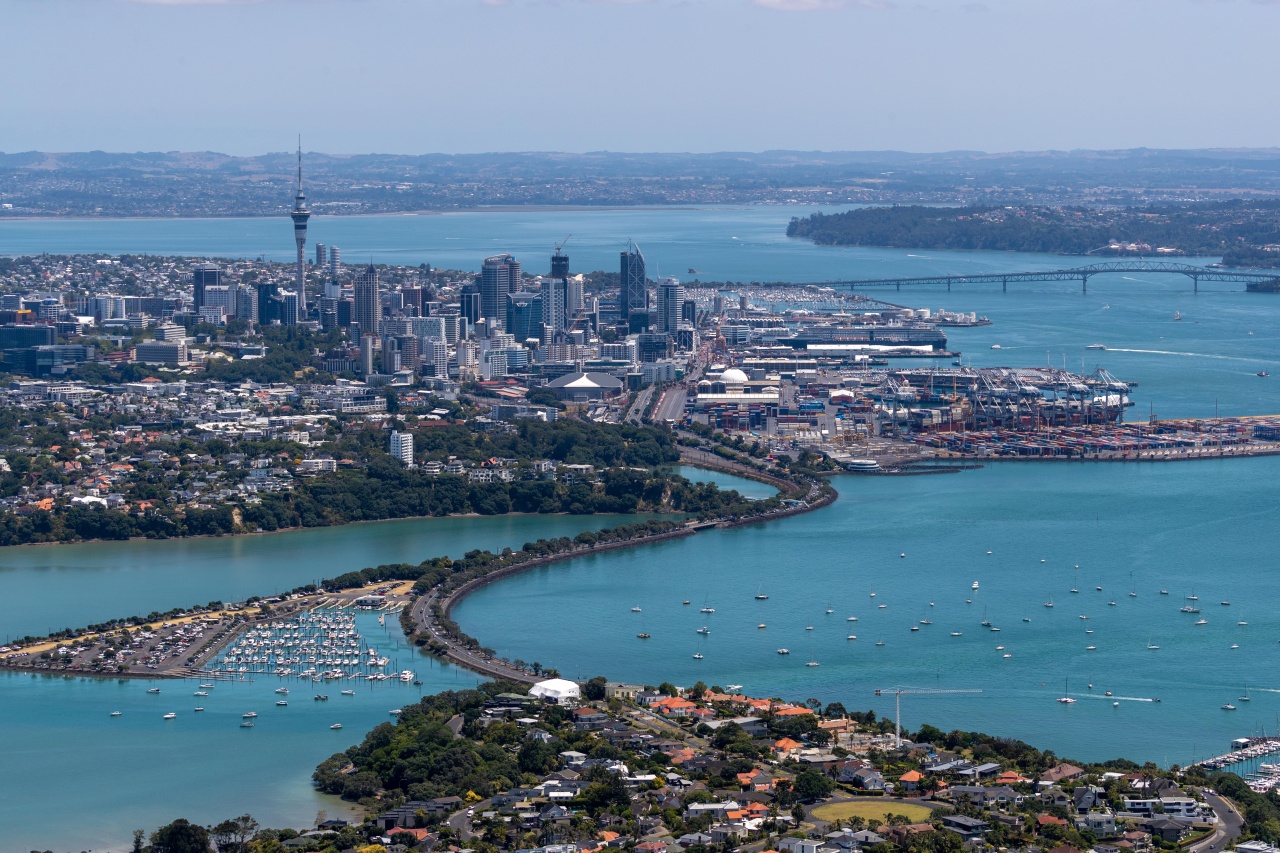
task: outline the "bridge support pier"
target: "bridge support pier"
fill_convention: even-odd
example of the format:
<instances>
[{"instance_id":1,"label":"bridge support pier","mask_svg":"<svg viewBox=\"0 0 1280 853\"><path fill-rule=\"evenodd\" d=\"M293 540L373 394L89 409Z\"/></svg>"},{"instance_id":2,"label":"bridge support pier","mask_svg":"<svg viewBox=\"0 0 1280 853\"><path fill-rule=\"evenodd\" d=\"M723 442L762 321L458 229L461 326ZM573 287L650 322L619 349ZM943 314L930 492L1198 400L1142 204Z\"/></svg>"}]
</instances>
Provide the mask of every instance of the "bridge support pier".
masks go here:
<instances>
[{"instance_id":1,"label":"bridge support pier","mask_svg":"<svg viewBox=\"0 0 1280 853\"><path fill-rule=\"evenodd\" d=\"M1007 277L1002 277L1001 281L1002 285L1002 293L1007 293L1007 281L1008 281Z\"/></svg>"},{"instance_id":2,"label":"bridge support pier","mask_svg":"<svg viewBox=\"0 0 1280 853\"><path fill-rule=\"evenodd\" d=\"M1193 293L1198 293L1198 285L1199 275L1192 275L1193 285Z\"/></svg>"},{"instance_id":3,"label":"bridge support pier","mask_svg":"<svg viewBox=\"0 0 1280 853\"><path fill-rule=\"evenodd\" d=\"M946 281L947 285L947 291L950 292L951 290L951 284L952 282L951 277L947 277Z\"/></svg>"},{"instance_id":4,"label":"bridge support pier","mask_svg":"<svg viewBox=\"0 0 1280 853\"><path fill-rule=\"evenodd\" d=\"M1082 276L1082 293L1087 293L1087 283L1089 277L1087 273Z\"/></svg>"}]
</instances>

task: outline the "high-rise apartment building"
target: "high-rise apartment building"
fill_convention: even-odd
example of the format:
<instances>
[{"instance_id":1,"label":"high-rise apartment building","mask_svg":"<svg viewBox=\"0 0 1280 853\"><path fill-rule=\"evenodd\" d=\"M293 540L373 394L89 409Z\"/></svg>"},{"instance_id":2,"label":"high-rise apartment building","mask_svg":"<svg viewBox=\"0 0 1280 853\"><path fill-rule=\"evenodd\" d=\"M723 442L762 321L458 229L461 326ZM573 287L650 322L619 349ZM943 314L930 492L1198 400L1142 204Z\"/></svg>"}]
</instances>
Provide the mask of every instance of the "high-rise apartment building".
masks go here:
<instances>
[{"instance_id":1,"label":"high-rise apartment building","mask_svg":"<svg viewBox=\"0 0 1280 853\"><path fill-rule=\"evenodd\" d=\"M414 439L412 433L404 433L393 430L390 435L389 449L390 455L401 461L406 467L414 468Z\"/></svg>"},{"instance_id":2,"label":"high-rise apartment building","mask_svg":"<svg viewBox=\"0 0 1280 853\"><path fill-rule=\"evenodd\" d=\"M326 249L326 245L323 243L317 243L315 246L315 265L318 267L323 267L326 263L327 256Z\"/></svg>"},{"instance_id":3,"label":"high-rise apartment building","mask_svg":"<svg viewBox=\"0 0 1280 853\"><path fill-rule=\"evenodd\" d=\"M341 261L341 253L339 247L335 246L330 246L328 250L329 259L328 257L330 280L337 281L339 274L339 268Z\"/></svg>"},{"instance_id":4,"label":"high-rise apartment building","mask_svg":"<svg viewBox=\"0 0 1280 853\"><path fill-rule=\"evenodd\" d=\"M483 263L480 283L481 315L491 322L503 320L505 314L507 294L521 291L521 265L509 253L486 258Z\"/></svg>"},{"instance_id":5,"label":"high-rise apartment building","mask_svg":"<svg viewBox=\"0 0 1280 853\"><path fill-rule=\"evenodd\" d=\"M680 282L673 278L666 278L659 283L657 293L657 316L656 329L661 333L674 334L681 320L681 314L684 301L684 290Z\"/></svg>"},{"instance_id":6,"label":"high-rise apartment building","mask_svg":"<svg viewBox=\"0 0 1280 853\"><path fill-rule=\"evenodd\" d=\"M199 310L207 308L222 308L224 316L233 317L238 316L238 286L211 286L205 285L202 303Z\"/></svg>"},{"instance_id":7,"label":"high-rise apartment building","mask_svg":"<svg viewBox=\"0 0 1280 853\"><path fill-rule=\"evenodd\" d=\"M381 339L381 373L386 374L395 374L401 367L401 355L396 337L388 335Z\"/></svg>"},{"instance_id":8,"label":"high-rise apartment building","mask_svg":"<svg viewBox=\"0 0 1280 853\"><path fill-rule=\"evenodd\" d=\"M629 318L633 312L643 312L647 310L647 292L645 260L638 246L629 242L627 251L621 252L620 277L619 316L624 319Z\"/></svg>"},{"instance_id":9,"label":"high-rise apartment building","mask_svg":"<svg viewBox=\"0 0 1280 853\"><path fill-rule=\"evenodd\" d=\"M205 292L208 287L222 286L222 270L219 265L211 263L202 263L195 266L193 270L193 307L196 314L205 304Z\"/></svg>"},{"instance_id":10,"label":"high-rise apartment building","mask_svg":"<svg viewBox=\"0 0 1280 853\"><path fill-rule=\"evenodd\" d=\"M377 269L370 263L363 272L356 276L354 287L354 312L353 319L358 325L362 336L379 336L381 323L381 296Z\"/></svg>"},{"instance_id":11,"label":"high-rise apartment building","mask_svg":"<svg viewBox=\"0 0 1280 853\"><path fill-rule=\"evenodd\" d=\"M569 315L567 310L568 296L568 279L551 277L542 280L540 290L542 302L543 323L551 327L558 332L566 330Z\"/></svg>"}]
</instances>

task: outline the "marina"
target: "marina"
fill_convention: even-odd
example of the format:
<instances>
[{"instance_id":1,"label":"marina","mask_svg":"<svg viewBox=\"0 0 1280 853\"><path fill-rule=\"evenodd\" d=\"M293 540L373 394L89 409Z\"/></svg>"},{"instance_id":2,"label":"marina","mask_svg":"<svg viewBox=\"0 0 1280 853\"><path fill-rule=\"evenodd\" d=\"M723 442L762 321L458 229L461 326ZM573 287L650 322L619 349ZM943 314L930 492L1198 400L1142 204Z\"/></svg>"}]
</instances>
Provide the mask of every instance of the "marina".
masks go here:
<instances>
[{"instance_id":1,"label":"marina","mask_svg":"<svg viewBox=\"0 0 1280 853\"><path fill-rule=\"evenodd\" d=\"M391 660L366 642L356 627L355 614L349 610L316 608L287 618L250 627L229 644L216 658L207 673L244 678L259 674L316 682L339 681L345 679L377 682L397 679L403 682L415 680L412 670L405 670L397 676L385 671ZM288 688L281 687L274 692L288 695Z\"/></svg>"}]
</instances>

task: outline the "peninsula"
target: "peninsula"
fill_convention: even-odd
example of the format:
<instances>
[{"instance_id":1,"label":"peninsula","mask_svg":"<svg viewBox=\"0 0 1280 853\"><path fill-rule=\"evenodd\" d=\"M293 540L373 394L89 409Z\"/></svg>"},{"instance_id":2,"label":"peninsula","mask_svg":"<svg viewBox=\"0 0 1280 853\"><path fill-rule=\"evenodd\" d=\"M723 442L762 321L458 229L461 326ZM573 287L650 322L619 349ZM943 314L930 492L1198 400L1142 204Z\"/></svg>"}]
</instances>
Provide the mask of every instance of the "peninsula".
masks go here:
<instances>
[{"instance_id":1,"label":"peninsula","mask_svg":"<svg viewBox=\"0 0 1280 853\"><path fill-rule=\"evenodd\" d=\"M1122 207L1015 205L969 205L957 207L895 206L857 209L835 214L816 213L804 218L793 218L787 229L788 236L812 240L815 244L916 249L1009 251L1106 257L1157 256L1171 258L1183 256L1221 257L1224 267L1276 267L1280 265L1280 201L1237 198L1230 201Z\"/></svg>"}]
</instances>

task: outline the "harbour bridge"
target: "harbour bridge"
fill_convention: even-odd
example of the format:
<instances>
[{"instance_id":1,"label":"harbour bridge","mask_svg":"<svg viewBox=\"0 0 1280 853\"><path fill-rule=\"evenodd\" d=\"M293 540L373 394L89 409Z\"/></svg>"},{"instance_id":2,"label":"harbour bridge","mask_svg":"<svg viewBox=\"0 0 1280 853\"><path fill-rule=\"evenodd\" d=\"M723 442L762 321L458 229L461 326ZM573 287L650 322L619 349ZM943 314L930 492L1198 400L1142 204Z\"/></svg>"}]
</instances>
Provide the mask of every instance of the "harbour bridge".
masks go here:
<instances>
[{"instance_id":1,"label":"harbour bridge","mask_svg":"<svg viewBox=\"0 0 1280 853\"><path fill-rule=\"evenodd\" d=\"M1032 282L1079 281L1086 293L1089 279L1097 275L1120 273L1181 274L1191 279L1194 291L1198 292L1199 282L1242 282L1248 285L1267 284L1266 290L1280 290L1280 274L1274 271L1236 270L1171 262L1138 260L1106 262L1068 269L1014 273L991 273L898 278L845 280L814 283L810 285L854 290L875 287L893 287L900 290L902 286L917 285L945 285L949 292L953 284L978 284L999 283L1006 293L1009 283Z\"/></svg>"}]
</instances>

